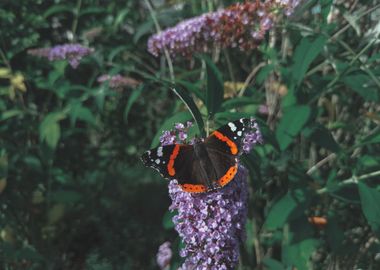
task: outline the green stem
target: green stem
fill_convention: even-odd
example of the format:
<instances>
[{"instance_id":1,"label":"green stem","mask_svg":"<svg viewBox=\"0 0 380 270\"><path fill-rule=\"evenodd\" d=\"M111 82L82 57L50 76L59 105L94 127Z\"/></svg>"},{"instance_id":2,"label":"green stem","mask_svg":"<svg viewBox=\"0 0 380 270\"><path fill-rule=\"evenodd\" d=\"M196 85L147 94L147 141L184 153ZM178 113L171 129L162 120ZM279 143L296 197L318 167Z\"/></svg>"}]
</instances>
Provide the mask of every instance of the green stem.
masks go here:
<instances>
[{"instance_id":1,"label":"green stem","mask_svg":"<svg viewBox=\"0 0 380 270\"><path fill-rule=\"evenodd\" d=\"M79 20L79 15L82 3L82 0L78 0L76 8L74 11L74 18L72 26L73 40L74 42L76 39L76 34L75 34L76 32Z\"/></svg>"},{"instance_id":2,"label":"green stem","mask_svg":"<svg viewBox=\"0 0 380 270\"><path fill-rule=\"evenodd\" d=\"M245 91L253 79L256 74L260 69L266 65L268 65L264 62L262 62L257 65L257 67L256 65L246 79L243 86L240 91L238 95L240 97L242 97L244 95Z\"/></svg>"},{"instance_id":3,"label":"green stem","mask_svg":"<svg viewBox=\"0 0 380 270\"><path fill-rule=\"evenodd\" d=\"M166 60L168 65L171 81L173 84L175 80L173 65L169 52L166 47L165 45L164 48L164 52ZM161 28L158 21L156 14L149 0L145 0L145 2L149 10L151 16L156 28L157 33L159 33L161 32Z\"/></svg>"},{"instance_id":4,"label":"green stem","mask_svg":"<svg viewBox=\"0 0 380 270\"><path fill-rule=\"evenodd\" d=\"M0 56L2 59L4 63L10 71L11 69L12 71L11 66L4 53L2 49L0 49Z\"/></svg>"},{"instance_id":5,"label":"green stem","mask_svg":"<svg viewBox=\"0 0 380 270\"><path fill-rule=\"evenodd\" d=\"M355 175L348 179L344 180L337 185L338 186L333 187L333 190L337 190L345 186L353 184L357 184L360 180L362 180L380 175L380 171L377 171L373 172L356 177ZM322 194L326 193L330 191L330 189L326 187L317 190L317 194Z\"/></svg>"},{"instance_id":6,"label":"green stem","mask_svg":"<svg viewBox=\"0 0 380 270\"><path fill-rule=\"evenodd\" d=\"M348 66L337 76L327 85L327 91L345 74L348 72L351 67L359 58L364 52L372 46L374 42L370 42L357 54L356 54L350 62Z\"/></svg>"}]
</instances>

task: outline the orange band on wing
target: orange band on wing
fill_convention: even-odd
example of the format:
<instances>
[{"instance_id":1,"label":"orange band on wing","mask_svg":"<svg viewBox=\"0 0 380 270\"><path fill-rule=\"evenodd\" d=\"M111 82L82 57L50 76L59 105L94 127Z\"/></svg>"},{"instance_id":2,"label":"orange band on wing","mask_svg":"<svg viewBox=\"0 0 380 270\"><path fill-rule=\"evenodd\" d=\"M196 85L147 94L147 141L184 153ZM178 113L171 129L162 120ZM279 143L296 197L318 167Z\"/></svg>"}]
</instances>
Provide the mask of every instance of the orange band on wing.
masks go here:
<instances>
[{"instance_id":1,"label":"orange band on wing","mask_svg":"<svg viewBox=\"0 0 380 270\"><path fill-rule=\"evenodd\" d=\"M168 173L170 176L174 176L176 172L175 173L174 164L175 158L176 158L178 154L180 149L180 145L176 144L174 148L169 160L167 167Z\"/></svg>"},{"instance_id":2,"label":"orange band on wing","mask_svg":"<svg viewBox=\"0 0 380 270\"><path fill-rule=\"evenodd\" d=\"M235 155L238 153L238 149L235 143L218 131L214 131L213 134L214 135L220 140L226 142L227 144L230 148L232 154Z\"/></svg>"},{"instance_id":3,"label":"orange band on wing","mask_svg":"<svg viewBox=\"0 0 380 270\"><path fill-rule=\"evenodd\" d=\"M238 166L236 163L235 165L229 168L229 169L224 176L221 177L218 181L219 185L223 187L224 186L228 184L235 176L237 172Z\"/></svg>"},{"instance_id":4,"label":"orange band on wing","mask_svg":"<svg viewBox=\"0 0 380 270\"><path fill-rule=\"evenodd\" d=\"M197 185L189 184L180 184L181 187L183 191L191 193L202 193L207 191L207 189L204 185L196 184Z\"/></svg>"}]
</instances>

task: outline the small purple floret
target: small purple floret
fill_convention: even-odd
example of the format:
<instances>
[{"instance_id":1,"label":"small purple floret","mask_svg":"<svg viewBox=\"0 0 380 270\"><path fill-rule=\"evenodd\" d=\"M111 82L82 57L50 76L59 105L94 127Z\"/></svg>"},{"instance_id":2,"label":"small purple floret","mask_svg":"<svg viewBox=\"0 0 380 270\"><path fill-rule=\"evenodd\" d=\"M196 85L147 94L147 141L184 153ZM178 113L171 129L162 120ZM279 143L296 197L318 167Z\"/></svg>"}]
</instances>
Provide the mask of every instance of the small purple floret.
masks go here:
<instances>
[{"instance_id":1,"label":"small purple floret","mask_svg":"<svg viewBox=\"0 0 380 270\"><path fill-rule=\"evenodd\" d=\"M162 146L169 145L171 145L175 143L176 141L176 134L171 131L164 131L160 138L160 142Z\"/></svg>"},{"instance_id":2,"label":"small purple floret","mask_svg":"<svg viewBox=\"0 0 380 270\"><path fill-rule=\"evenodd\" d=\"M263 140L262 135L257 123L254 119L251 119L250 128L250 130L249 131L245 133L245 135L243 139L243 152L248 153L250 152L255 145L263 142Z\"/></svg>"},{"instance_id":3,"label":"small purple floret","mask_svg":"<svg viewBox=\"0 0 380 270\"><path fill-rule=\"evenodd\" d=\"M119 90L128 87L133 87L131 88L137 87L140 83L140 82L132 78L123 76L119 74L113 75L112 75L105 74L98 77L97 80L99 83L103 83L108 82L108 86L112 89Z\"/></svg>"},{"instance_id":4,"label":"small purple floret","mask_svg":"<svg viewBox=\"0 0 380 270\"><path fill-rule=\"evenodd\" d=\"M90 48L83 46L79 44L62 44L64 45L59 45L49 48L44 48L32 49L27 52L32 55L46 58L50 61L61 60L67 60L73 69L77 68L82 58L92 53L94 50Z\"/></svg>"},{"instance_id":5,"label":"small purple floret","mask_svg":"<svg viewBox=\"0 0 380 270\"><path fill-rule=\"evenodd\" d=\"M161 245L160 245L156 258L157 263L162 270L167 268L170 264L170 262L172 257L172 253L171 246L170 242L165 242Z\"/></svg>"}]
</instances>

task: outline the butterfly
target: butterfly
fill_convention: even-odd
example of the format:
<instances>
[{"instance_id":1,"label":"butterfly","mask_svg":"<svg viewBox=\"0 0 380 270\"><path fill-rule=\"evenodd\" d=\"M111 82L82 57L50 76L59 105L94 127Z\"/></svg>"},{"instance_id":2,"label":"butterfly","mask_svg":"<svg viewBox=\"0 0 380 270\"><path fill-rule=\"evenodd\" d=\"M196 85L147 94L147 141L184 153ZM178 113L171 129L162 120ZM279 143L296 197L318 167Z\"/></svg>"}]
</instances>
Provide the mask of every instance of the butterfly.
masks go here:
<instances>
[{"instance_id":1,"label":"butterfly","mask_svg":"<svg viewBox=\"0 0 380 270\"><path fill-rule=\"evenodd\" d=\"M246 133L253 130L252 121L254 120L247 118L243 118L229 123L210 133L212 134L205 138L196 138L194 144L176 144L160 146L145 152L142 156L141 159L145 166L150 167L158 171L164 178L177 180L183 191L194 193L201 193L206 192L220 188L228 184L235 176L238 170L238 157L242 152L243 140Z\"/></svg>"}]
</instances>

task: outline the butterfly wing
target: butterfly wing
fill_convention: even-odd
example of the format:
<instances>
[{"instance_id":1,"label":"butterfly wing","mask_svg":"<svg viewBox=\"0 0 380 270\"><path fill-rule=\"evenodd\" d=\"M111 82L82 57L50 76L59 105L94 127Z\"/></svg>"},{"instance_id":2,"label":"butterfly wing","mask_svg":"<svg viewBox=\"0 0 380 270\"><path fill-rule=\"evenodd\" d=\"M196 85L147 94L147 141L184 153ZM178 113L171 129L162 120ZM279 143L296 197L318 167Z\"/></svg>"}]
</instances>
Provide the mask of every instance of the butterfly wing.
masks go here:
<instances>
[{"instance_id":1,"label":"butterfly wing","mask_svg":"<svg viewBox=\"0 0 380 270\"><path fill-rule=\"evenodd\" d=\"M184 191L195 193L206 192L207 190L206 186L202 182L202 180L196 172L199 171L199 161L195 158L193 145L177 144L172 144L174 145L161 146L150 150L144 153L141 158L145 166L150 167L160 172L163 177L169 179L176 179Z\"/></svg>"},{"instance_id":2,"label":"butterfly wing","mask_svg":"<svg viewBox=\"0 0 380 270\"><path fill-rule=\"evenodd\" d=\"M206 138L205 142L208 148L214 149L224 154L236 156L240 154L245 133L251 129L250 124L251 124L251 120L247 118L241 118L241 119L230 122L216 130L208 137Z\"/></svg>"},{"instance_id":3,"label":"butterfly wing","mask_svg":"<svg viewBox=\"0 0 380 270\"><path fill-rule=\"evenodd\" d=\"M212 179L216 186L222 187L228 184L235 176L237 172L238 165L236 157L234 155L226 154L214 148L207 147L208 156L212 167L215 172L214 175L217 175Z\"/></svg>"},{"instance_id":4,"label":"butterfly wing","mask_svg":"<svg viewBox=\"0 0 380 270\"><path fill-rule=\"evenodd\" d=\"M207 155L203 155L196 154L193 145L177 144L162 146L150 150L143 154L142 160L145 165L154 169L160 172L162 176L168 179L176 179L184 191L195 193L205 192L215 187L225 186L234 178L237 172L237 156L241 153L241 149L245 132L250 130L251 119L243 118L227 124L216 130L202 142L197 145L198 149L205 149Z\"/></svg>"},{"instance_id":5,"label":"butterfly wing","mask_svg":"<svg viewBox=\"0 0 380 270\"><path fill-rule=\"evenodd\" d=\"M241 152L242 142L243 144L244 133L250 129L250 124L251 120L246 118L241 118L241 119L228 123L213 132L210 136L205 139L205 144L209 158L216 173L217 177L215 181L218 185L223 186L227 184L233 179L237 172L237 157Z\"/></svg>"}]
</instances>

